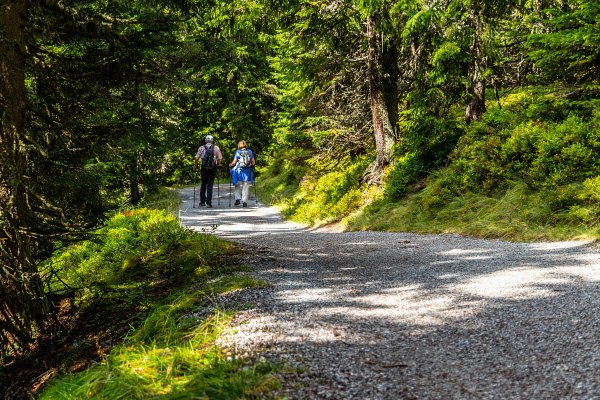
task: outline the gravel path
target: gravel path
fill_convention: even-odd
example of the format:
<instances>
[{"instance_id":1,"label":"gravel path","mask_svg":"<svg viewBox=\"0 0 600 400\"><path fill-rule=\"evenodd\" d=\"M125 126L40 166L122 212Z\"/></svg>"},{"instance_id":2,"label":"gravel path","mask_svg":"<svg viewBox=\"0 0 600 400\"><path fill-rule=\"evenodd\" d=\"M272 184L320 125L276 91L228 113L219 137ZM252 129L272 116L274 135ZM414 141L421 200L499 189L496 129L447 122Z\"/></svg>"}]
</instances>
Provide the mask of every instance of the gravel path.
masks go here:
<instances>
[{"instance_id":1,"label":"gravel path","mask_svg":"<svg viewBox=\"0 0 600 400\"><path fill-rule=\"evenodd\" d=\"M600 257L597 246L580 242L533 243L528 244L469 239L455 235L425 235L373 232L340 233L309 230L282 220L274 209L250 202L250 208L229 207L228 186L221 185L220 205L212 209L192 208L192 188L181 191L183 202L180 217L184 224L198 230L207 229L218 223L215 233L248 247L250 255L247 260L255 276L273 284L267 288L243 290L221 301L253 305L236 317L235 327L222 338L223 345L230 346L239 354L261 357L284 364L283 385L278 395L298 399L600 399Z\"/></svg>"}]
</instances>

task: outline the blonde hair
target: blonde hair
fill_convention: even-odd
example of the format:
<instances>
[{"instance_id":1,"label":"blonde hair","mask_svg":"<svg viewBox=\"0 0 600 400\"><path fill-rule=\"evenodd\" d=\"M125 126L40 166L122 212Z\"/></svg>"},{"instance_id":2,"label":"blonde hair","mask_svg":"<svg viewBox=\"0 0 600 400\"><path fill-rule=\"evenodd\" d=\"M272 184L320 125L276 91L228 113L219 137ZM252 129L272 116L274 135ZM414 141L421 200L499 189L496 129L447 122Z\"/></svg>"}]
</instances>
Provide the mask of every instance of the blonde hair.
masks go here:
<instances>
[{"instance_id":1,"label":"blonde hair","mask_svg":"<svg viewBox=\"0 0 600 400\"><path fill-rule=\"evenodd\" d=\"M247 143L243 140L242 140L238 142L238 149L241 149L247 147Z\"/></svg>"}]
</instances>

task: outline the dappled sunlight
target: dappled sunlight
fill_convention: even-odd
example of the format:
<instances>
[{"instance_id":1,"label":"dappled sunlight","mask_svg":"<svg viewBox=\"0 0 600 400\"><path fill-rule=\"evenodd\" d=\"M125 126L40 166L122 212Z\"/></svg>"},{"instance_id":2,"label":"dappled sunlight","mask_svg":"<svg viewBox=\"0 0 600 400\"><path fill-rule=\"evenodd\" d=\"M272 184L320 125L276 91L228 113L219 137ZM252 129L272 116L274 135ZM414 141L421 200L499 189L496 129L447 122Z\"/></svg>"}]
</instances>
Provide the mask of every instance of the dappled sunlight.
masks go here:
<instances>
[{"instance_id":1,"label":"dappled sunlight","mask_svg":"<svg viewBox=\"0 0 600 400\"><path fill-rule=\"evenodd\" d=\"M464 308L456 307L456 298L448 296L431 297L427 291L414 290L410 292L368 295L353 299L364 307L354 307L349 311L344 311L344 308L333 308L327 311L334 314L339 313L359 318L373 318L388 319L392 322L406 325L418 329L437 326L465 316ZM469 303L470 310L474 310L481 303Z\"/></svg>"},{"instance_id":2,"label":"dappled sunlight","mask_svg":"<svg viewBox=\"0 0 600 400\"><path fill-rule=\"evenodd\" d=\"M596 281L600 281L600 264L578 268L578 275L573 274L573 267L520 267L503 270L470 279L465 283L457 286L457 290L488 298L498 298L523 299L556 295L554 288L573 283L577 280ZM568 273L562 272L568 269Z\"/></svg>"},{"instance_id":3,"label":"dappled sunlight","mask_svg":"<svg viewBox=\"0 0 600 400\"><path fill-rule=\"evenodd\" d=\"M285 354L302 354L304 358L337 358L344 353L362 368L377 370L375 366L399 368L422 384L430 385L428 378L420 381L422 366L435 360L436 380L472 381L482 375L494 383L497 376L518 376L531 373L532 363L518 367L523 353L532 359L547 360L544 365L554 369L550 348L572 347L592 343L598 328L597 310L600 275L600 257L584 242L535 243L512 243L495 240L477 240L451 234L434 235L376 232L323 232L283 221L275 210L259 204L245 209L224 207L211 209L196 209L181 218L181 222L193 229L201 230L216 226L213 233L230 239L256 253L248 257L253 273L274 285L249 298L248 320L234 326L226 341L239 349L246 347L255 348L258 342L280 350ZM572 369L595 359L587 346L582 353L569 352L559 361ZM471 368L472 362L479 362L484 368Z\"/></svg>"},{"instance_id":4,"label":"dappled sunlight","mask_svg":"<svg viewBox=\"0 0 600 400\"><path fill-rule=\"evenodd\" d=\"M565 280L560 280L553 278L548 278L548 271L534 267L520 267L499 271L489 274L469 279L465 282L456 286L456 290L467 293L487 298L524 299L551 296L555 294L551 288L542 285L547 285L563 283L569 283Z\"/></svg>"},{"instance_id":5,"label":"dappled sunlight","mask_svg":"<svg viewBox=\"0 0 600 400\"><path fill-rule=\"evenodd\" d=\"M260 204L246 209L224 207L189 211L181 220L192 229L202 230L218 224L213 234L231 239L248 251L248 264L252 265L252 275L274 284L261 292L244 291L240 294L247 307L238 313L239 320L219 343L244 355L248 349L258 349L263 355L276 354L278 360L300 366L331 364L333 382L341 376L351 383L365 370L374 375L385 374L395 385L388 393L399 394L394 388L409 379L414 386L429 387L434 382L454 387L460 383L485 382L495 388L499 379L508 379L517 384L525 378L541 382L560 365L562 378L575 382L588 378L598 361L596 339L600 323L597 313L599 303L600 257L586 242L520 243L467 238L453 234L427 235L381 232L335 232L309 229L282 221L276 211ZM315 372L309 369L303 375L312 386L319 379L322 368ZM478 383L473 385L470 394L480 394ZM464 391L455 395L443 398L460 398ZM557 354L555 349L567 349Z\"/></svg>"},{"instance_id":6,"label":"dappled sunlight","mask_svg":"<svg viewBox=\"0 0 600 400\"><path fill-rule=\"evenodd\" d=\"M382 241L342 241L337 248L328 248L329 253L315 247L312 253L300 248L291 251L290 247L279 259L293 262L293 267L277 270L279 274L295 274L302 270L305 274L316 274L320 287L307 287L291 279L276 292L275 299L299 308L304 316L298 323L292 322L295 333L285 340L295 341L319 335L321 341L335 343L339 338L332 334L323 339L317 332L328 326L327 320L341 320L351 324L367 321L385 326L401 326L406 334L425 335L440 328L458 325L477 327L481 325L477 320L479 315L502 305L523 301L541 300L545 302L563 294L566 288L585 282L600 282L600 263L596 255L565 254L563 250L582 248L582 244L564 243L556 246L544 244L534 248L531 244L512 244L496 249L477 247L477 242L473 241L474 248L458 248L449 243L447 249L436 253L429 259L421 257L413 251L428 241L429 237L423 237L423 243L413 240L410 248L398 248L395 262L388 259L386 264L379 265L381 280L357 280L366 269L372 268L378 259L372 255L390 244ZM344 258L349 265L333 269L320 269L319 257L334 257L342 264ZM345 332L344 341L360 343L370 336L359 329L354 332ZM406 270L412 270L401 286L388 286L386 275L398 276L393 281L402 281ZM535 254L543 249L546 258L535 259ZM390 338L369 338L371 343ZM348 245L355 247L357 251L347 252ZM312 328L305 325L306 319L310 319ZM505 259L505 264L498 264L498 259Z\"/></svg>"},{"instance_id":7,"label":"dappled sunlight","mask_svg":"<svg viewBox=\"0 0 600 400\"><path fill-rule=\"evenodd\" d=\"M234 206L227 191L228 185L221 185L221 196L213 199L213 208L207 208L203 206L194 205L193 192L192 188L187 188L181 192L182 203L180 208L179 217L182 224L195 230L203 232L211 230L220 235L231 239L252 237L296 231L303 227L299 224L283 221L276 209L262 206L253 199L249 200L248 207ZM217 195L216 189L213 196Z\"/></svg>"},{"instance_id":8,"label":"dappled sunlight","mask_svg":"<svg viewBox=\"0 0 600 400\"><path fill-rule=\"evenodd\" d=\"M297 288L299 289L287 290L284 297L283 295L283 302L291 302L295 303L302 302L308 302L316 300L321 300L324 298L328 298L333 292L333 290L329 288L312 288L308 290L304 288Z\"/></svg>"},{"instance_id":9,"label":"dappled sunlight","mask_svg":"<svg viewBox=\"0 0 600 400\"><path fill-rule=\"evenodd\" d=\"M440 252L440 254L445 255L469 255L483 253L492 253L496 251L492 249L463 249L457 248L455 249L449 250L444 252Z\"/></svg>"},{"instance_id":10,"label":"dappled sunlight","mask_svg":"<svg viewBox=\"0 0 600 400\"><path fill-rule=\"evenodd\" d=\"M566 242L547 242L527 244L526 246L532 250L539 251L551 251L573 249L578 248L591 242L584 242L572 241Z\"/></svg>"}]
</instances>

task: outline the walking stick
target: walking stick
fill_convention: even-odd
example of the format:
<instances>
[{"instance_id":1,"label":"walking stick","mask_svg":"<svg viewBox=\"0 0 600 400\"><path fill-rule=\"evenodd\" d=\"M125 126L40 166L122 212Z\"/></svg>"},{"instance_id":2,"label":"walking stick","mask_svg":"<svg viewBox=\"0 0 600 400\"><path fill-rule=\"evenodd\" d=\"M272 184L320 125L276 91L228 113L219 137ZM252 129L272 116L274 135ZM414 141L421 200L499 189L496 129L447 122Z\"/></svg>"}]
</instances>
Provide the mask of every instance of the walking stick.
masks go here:
<instances>
[{"instance_id":1,"label":"walking stick","mask_svg":"<svg viewBox=\"0 0 600 400\"><path fill-rule=\"evenodd\" d=\"M193 192L193 208L195 208L196 200L196 171L194 171L193 178L193 183L194 187Z\"/></svg>"},{"instance_id":2,"label":"walking stick","mask_svg":"<svg viewBox=\"0 0 600 400\"><path fill-rule=\"evenodd\" d=\"M255 169L253 165L253 183L255 195L255 200L257 205L258 203L257 191L256 184L256 178Z\"/></svg>"},{"instance_id":3,"label":"walking stick","mask_svg":"<svg viewBox=\"0 0 600 400\"><path fill-rule=\"evenodd\" d=\"M220 196L219 179L219 168L217 165L217 204L220 205Z\"/></svg>"}]
</instances>

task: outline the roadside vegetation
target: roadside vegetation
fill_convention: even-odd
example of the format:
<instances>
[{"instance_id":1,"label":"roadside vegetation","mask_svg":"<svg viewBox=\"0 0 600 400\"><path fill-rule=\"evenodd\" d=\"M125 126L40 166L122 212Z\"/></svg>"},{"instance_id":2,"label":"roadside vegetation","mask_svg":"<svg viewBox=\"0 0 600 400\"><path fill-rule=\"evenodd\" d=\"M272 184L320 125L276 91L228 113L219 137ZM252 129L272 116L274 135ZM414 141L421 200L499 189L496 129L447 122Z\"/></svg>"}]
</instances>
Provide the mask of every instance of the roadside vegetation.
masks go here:
<instances>
[{"instance_id":1,"label":"roadside vegetation","mask_svg":"<svg viewBox=\"0 0 600 400\"><path fill-rule=\"evenodd\" d=\"M493 104L480 122L455 127L451 120L415 121L428 133L409 137L395 148L397 161L386 170L385 185L380 191L360 182L360 171L364 170L365 159L345 160L328 168L318 164L319 160L308 151L282 152L261 177L262 192L291 219L310 224L339 223L344 230L365 230L408 231L424 233L455 233L473 236L520 241L542 240L595 239L600 236L600 122L596 100L581 102L570 108L562 100L562 93L558 88L532 89L506 96L501 107ZM290 166L305 164L304 169ZM439 158L439 164L430 162Z\"/></svg>"},{"instance_id":2,"label":"roadside vegetation","mask_svg":"<svg viewBox=\"0 0 600 400\"><path fill-rule=\"evenodd\" d=\"M92 0L77 2L11 0L10 6L0 8L0 209L0 394L31 388L14 386L25 381L43 385L50 379L87 368L92 360L101 362L90 370L90 380L103 382L117 373L142 383L140 396L173 395L188 387L179 376L177 360L184 357L170 346L208 349L201 341L217 333L221 323L197 321L209 335L196 332L186 317L208 298L203 293L259 283L242 280L236 273L235 248L209 234L193 234L182 229L170 212L156 211L149 197L163 187L193 184L193 157L207 135L212 135L229 163L239 140L245 140L257 158L259 196L279 206L286 217L311 225L338 224L348 230L368 229L455 233L512 240L551 240L599 237L600 174L600 37L598 26L600 3L596 0L509 1L505 0L336 0L310 1L218 0L211 2L191 0ZM160 379L150 377L159 365L127 367L125 360L156 350L172 361ZM146 320L167 326L180 321L150 344L141 332ZM39 378L26 371L50 350L55 357L45 359L50 368ZM244 368L211 351L193 356L226 360L224 368ZM99 383L85 389L101 398L112 384ZM76 383L53 384L48 393L68 393ZM262 389L261 367L248 393ZM214 288L207 285L223 275L225 280ZM226 321L226 313L219 313L211 321ZM189 286L190 276L201 286Z\"/></svg>"},{"instance_id":3,"label":"roadside vegetation","mask_svg":"<svg viewBox=\"0 0 600 400\"><path fill-rule=\"evenodd\" d=\"M59 320L56 329L39 340L33 353L12 376L14 397L25 396L28 389L40 399L80 399L209 398L213 399L262 398L278 384L272 375L273 366L240 359L231 351L215 345L216 338L227 326L235 310L222 309L216 299L218 295L238 289L259 286L264 284L248 278L236 260L237 249L230 243L220 239L210 232L196 233L183 228L173 213L167 212L164 208L174 210L177 204L171 191L163 191L161 195L147 202L148 207L124 210L108 220L105 226L93 233L87 240L66 246L59 246L41 268L50 280L50 294L56 307L55 314ZM44 382L51 377L51 382L45 387ZM164 209L151 208L157 205Z\"/></svg>"}]
</instances>

